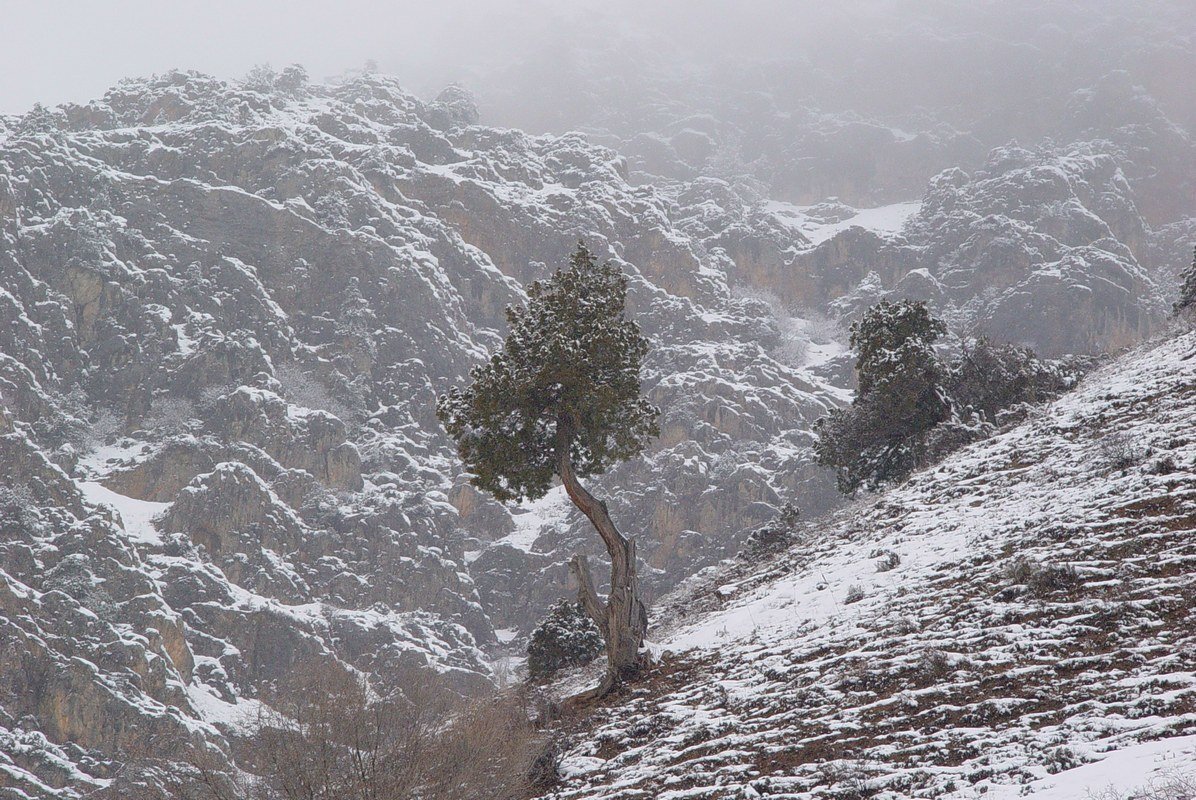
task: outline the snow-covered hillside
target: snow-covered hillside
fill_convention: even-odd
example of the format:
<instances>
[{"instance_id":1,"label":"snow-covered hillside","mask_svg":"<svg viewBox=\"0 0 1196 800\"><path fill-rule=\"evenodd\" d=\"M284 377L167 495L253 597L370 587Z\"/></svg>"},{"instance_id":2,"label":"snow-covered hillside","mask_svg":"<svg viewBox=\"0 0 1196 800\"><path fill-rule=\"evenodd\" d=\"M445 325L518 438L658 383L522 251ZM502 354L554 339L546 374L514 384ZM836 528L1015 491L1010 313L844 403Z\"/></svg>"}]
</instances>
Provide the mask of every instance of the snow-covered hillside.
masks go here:
<instances>
[{"instance_id":1,"label":"snow-covered hillside","mask_svg":"<svg viewBox=\"0 0 1196 800\"><path fill-rule=\"evenodd\" d=\"M891 491L869 498L797 533L798 543L767 565L733 562L703 571L664 602L654 639L660 663L645 681L582 721L562 765L568 778L552 798L802 798L823 797L1080 798L1114 784L1126 790L1156 782L1168 772L1196 771L1196 341L1192 332L1143 347L1104 367L1024 424L956 454Z\"/></svg>"},{"instance_id":2,"label":"snow-covered hillside","mask_svg":"<svg viewBox=\"0 0 1196 800\"><path fill-rule=\"evenodd\" d=\"M244 717L269 704L304 670L331 666L367 675L386 688L419 674L449 693L488 690L494 656L518 654L543 611L573 591L565 564L578 551L601 555L601 543L559 492L515 510L472 490L434 412L436 396L464 379L504 335L504 308L567 259L580 237L629 275L629 309L651 342L643 389L662 410L661 435L645 454L594 481L624 530L637 537L646 596L656 597L737 551L747 534L793 500L809 519L839 504L830 475L814 464L812 423L852 397L853 375L843 327L880 297L925 297L959 336L978 331L1034 344L1049 354L1114 351L1159 325L1193 229L1190 203L1156 203L1157 176L1191 149L1188 130L1146 99L1103 122L1104 94L1082 95L1055 140L1019 146L944 128L927 158L917 140L885 126L900 142L873 172L840 170L874 126L847 109L799 115L771 107L721 126L676 168L654 170L649 151L667 137L666 162L704 137L686 99L635 133L537 135L484 125L470 94L456 86L425 102L392 78L367 73L324 85L294 67L230 82L182 71L122 82L96 101L0 119L0 791L15 797L126 796L133 785L157 786L185 753L204 752L231 770ZM765 154L744 164L723 146L755 118Z\"/></svg>"}]
</instances>

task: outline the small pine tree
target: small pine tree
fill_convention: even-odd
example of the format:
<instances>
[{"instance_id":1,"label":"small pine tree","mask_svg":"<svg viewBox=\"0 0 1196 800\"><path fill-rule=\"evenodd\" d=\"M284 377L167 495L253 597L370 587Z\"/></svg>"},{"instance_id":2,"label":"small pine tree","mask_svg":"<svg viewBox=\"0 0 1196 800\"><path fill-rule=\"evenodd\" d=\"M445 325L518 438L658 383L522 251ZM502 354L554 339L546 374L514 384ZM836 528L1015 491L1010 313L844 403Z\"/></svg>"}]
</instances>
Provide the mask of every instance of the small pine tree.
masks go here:
<instances>
[{"instance_id":1,"label":"small pine tree","mask_svg":"<svg viewBox=\"0 0 1196 800\"><path fill-rule=\"evenodd\" d=\"M1196 248L1194 248L1192 265L1181 275L1182 283L1178 300L1174 305L1174 312L1177 316L1196 309Z\"/></svg>"},{"instance_id":2,"label":"small pine tree","mask_svg":"<svg viewBox=\"0 0 1196 800\"><path fill-rule=\"evenodd\" d=\"M562 600L555 606L533 632L527 649L529 677L537 681L549 680L562 668L582 666L591 662L600 654L603 648L603 638L598 628L586 614L580 604Z\"/></svg>"}]
</instances>

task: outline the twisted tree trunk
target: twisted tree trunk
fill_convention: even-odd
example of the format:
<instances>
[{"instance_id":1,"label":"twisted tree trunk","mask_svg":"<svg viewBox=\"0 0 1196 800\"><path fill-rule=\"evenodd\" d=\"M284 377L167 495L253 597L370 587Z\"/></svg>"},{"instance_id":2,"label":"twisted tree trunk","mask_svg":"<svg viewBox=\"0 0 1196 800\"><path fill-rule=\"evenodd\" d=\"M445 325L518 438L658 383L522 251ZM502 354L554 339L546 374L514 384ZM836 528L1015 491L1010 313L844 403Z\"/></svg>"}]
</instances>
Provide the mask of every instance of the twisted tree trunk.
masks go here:
<instances>
[{"instance_id":1,"label":"twisted tree trunk","mask_svg":"<svg viewBox=\"0 0 1196 800\"><path fill-rule=\"evenodd\" d=\"M615 526L604 502L593 496L577 479L570 457L571 438L566 425L558 425L557 459L559 475L570 499L588 518L603 540L611 559L610 593L604 604L597 595L585 555L575 555L571 563L571 569L578 583L578 601L603 634L608 662L604 681L591 695L599 697L608 693L637 670L641 662L640 652L647 628L647 612L638 592L635 540L622 535Z\"/></svg>"}]
</instances>

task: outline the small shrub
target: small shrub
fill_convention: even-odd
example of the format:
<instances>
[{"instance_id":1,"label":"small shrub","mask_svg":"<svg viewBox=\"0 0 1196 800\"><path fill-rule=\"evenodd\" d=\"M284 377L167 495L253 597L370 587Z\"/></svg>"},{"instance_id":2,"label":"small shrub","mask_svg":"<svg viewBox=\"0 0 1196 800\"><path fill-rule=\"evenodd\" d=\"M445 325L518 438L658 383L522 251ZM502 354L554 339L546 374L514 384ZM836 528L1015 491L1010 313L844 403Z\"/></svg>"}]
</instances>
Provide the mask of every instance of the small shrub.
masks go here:
<instances>
[{"instance_id":1,"label":"small shrub","mask_svg":"<svg viewBox=\"0 0 1196 800\"><path fill-rule=\"evenodd\" d=\"M1086 763L1069 747L1064 746L1053 749L1044 755L1043 766L1049 774L1056 774L1080 766Z\"/></svg>"},{"instance_id":2,"label":"small shrub","mask_svg":"<svg viewBox=\"0 0 1196 800\"><path fill-rule=\"evenodd\" d=\"M848 588L846 597L845 598L845 604L852 604L864 599L865 593L861 586L853 585Z\"/></svg>"},{"instance_id":3,"label":"small shrub","mask_svg":"<svg viewBox=\"0 0 1196 800\"><path fill-rule=\"evenodd\" d=\"M944 678L953 672L953 665L950 656L942 650L936 649L929 649L922 654L917 663L916 670L920 678L930 681L938 680Z\"/></svg>"},{"instance_id":4,"label":"small shrub","mask_svg":"<svg viewBox=\"0 0 1196 800\"><path fill-rule=\"evenodd\" d=\"M793 503L786 503L775 519L761 526L750 533L738 555L741 559L753 560L765 555L782 551L794 540L794 535L800 520L800 511Z\"/></svg>"},{"instance_id":5,"label":"small shrub","mask_svg":"<svg viewBox=\"0 0 1196 800\"><path fill-rule=\"evenodd\" d=\"M1004 567L1004 577L1009 584L1025 586L1033 594L1041 597L1057 591L1072 590L1082 582L1077 571L1073 565L1053 565L1043 564L1031 558L1022 557Z\"/></svg>"},{"instance_id":6,"label":"small shrub","mask_svg":"<svg viewBox=\"0 0 1196 800\"><path fill-rule=\"evenodd\" d=\"M124 422L121 416L111 409L107 408L101 408L96 413L88 428L86 438L83 444L83 449L89 452L104 446L111 442L120 434L124 427Z\"/></svg>"},{"instance_id":7,"label":"small shrub","mask_svg":"<svg viewBox=\"0 0 1196 800\"><path fill-rule=\"evenodd\" d=\"M295 364L285 364L275 368L275 376L281 385L283 395L290 404L314 410L326 411L347 424L353 423L360 416L347 404L335 398L321 380L313 373L305 372Z\"/></svg>"},{"instance_id":8,"label":"small shrub","mask_svg":"<svg viewBox=\"0 0 1196 800\"><path fill-rule=\"evenodd\" d=\"M1100 450L1102 457L1109 469L1116 471L1125 471L1137 464L1143 458L1140 450L1134 443L1131 437L1125 433L1115 432L1104 437L1100 442Z\"/></svg>"},{"instance_id":9,"label":"small shrub","mask_svg":"<svg viewBox=\"0 0 1196 800\"><path fill-rule=\"evenodd\" d=\"M188 399L175 397L160 397L154 399L141 425L146 431L155 431L169 435L186 433L193 423L197 424L195 404Z\"/></svg>"},{"instance_id":10,"label":"small shrub","mask_svg":"<svg viewBox=\"0 0 1196 800\"><path fill-rule=\"evenodd\" d=\"M600 631L579 604L561 600L533 632L527 649L529 676L535 680L549 680L562 668L582 666L591 662L602 652L604 644Z\"/></svg>"},{"instance_id":11,"label":"small shrub","mask_svg":"<svg viewBox=\"0 0 1196 800\"><path fill-rule=\"evenodd\" d=\"M901 561L900 557L896 552L885 549L886 550L875 551L871 556L878 559L876 567L877 572L888 572L900 565Z\"/></svg>"},{"instance_id":12,"label":"small shrub","mask_svg":"<svg viewBox=\"0 0 1196 800\"><path fill-rule=\"evenodd\" d=\"M1150 464L1148 471L1154 475L1166 475L1171 474L1177 471L1178 466L1173 456L1168 454L1157 459Z\"/></svg>"},{"instance_id":13,"label":"small shrub","mask_svg":"<svg viewBox=\"0 0 1196 800\"><path fill-rule=\"evenodd\" d=\"M37 506L33 494L25 485L0 486L0 530L32 533L39 529L40 522L37 511Z\"/></svg>"}]
</instances>

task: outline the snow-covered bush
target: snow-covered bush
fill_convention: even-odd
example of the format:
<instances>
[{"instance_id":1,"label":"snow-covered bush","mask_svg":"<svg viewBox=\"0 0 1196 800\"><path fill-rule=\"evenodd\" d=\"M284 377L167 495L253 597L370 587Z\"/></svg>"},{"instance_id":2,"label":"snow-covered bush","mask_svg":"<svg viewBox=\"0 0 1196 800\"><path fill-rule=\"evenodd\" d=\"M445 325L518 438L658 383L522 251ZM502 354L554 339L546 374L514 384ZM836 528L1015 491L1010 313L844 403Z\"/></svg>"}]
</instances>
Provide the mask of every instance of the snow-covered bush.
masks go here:
<instances>
[{"instance_id":1,"label":"snow-covered bush","mask_svg":"<svg viewBox=\"0 0 1196 800\"><path fill-rule=\"evenodd\" d=\"M961 353L949 370L946 379L947 390L957 414L973 414L988 422L1005 424L1024 417L1028 404L1035 404L1054 397L1075 383L1078 376L1074 367L1040 360L1031 349L995 342L982 337L964 344Z\"/></svg>"},{"instance_id":2,"label":"snow-covered bush","mask_svg":"<svg viewBox=\"0 0 1196 800\"><path fill-rule=\"evenodd\" d=\"M314 410L326 411L346 423L354 421L358 416L349 405L334 397L316 375L305 371L295 364L285 364L275 368L275 376L281 385L285 399L293 405Z\"/></svg>"},{"instance_id":3,"label":"snow-covered bush","mask_svg":"<svg viewBox=\"0 0 1196 800\"><path fill-rule=\"evenodd\" d=\"M1053 749L1044 754L1043 761L1043 766L1049 774L1056 774L1080 766L1085 763L1071 747L1062 746Z\"/></svg>"},{"instance_id":4,"label":"snow-covered bush","mask_svg":"<svg viewBox=\"0 0 1196 800\"><path fill-rule=\"evenodd\" d=\"M1067 564L1059 565L1042 563L1029 557L1022 557L1008 564L1002 572L1007 583L1017 586L1025 586L1033 595L1041 597L1057 591L1064 591L1073 589L1081 583L1079 575L1074 566Z\"/></svg>"},{"instance_id":5,"label":"snow-covered bush","mask_svg":"<svg viewBox=\"0 0 1196 800\"><path fill-rule=\"evenodd\" d=\"M549 680L562 668L581 666L592 662L602 650L604 645L600 631L579 604L561 600L533 632L527 649L529 676L535 680Z\"/></svg>"},{"instance_id":6,"label":"snow-covered bush","mask_svg":"<svg viewBox=\"0 0 1196 800\"><path fill-rule=\"evenodd\" d=\"M108 444L118 436L123 428L123 420L118 413L109 408L100 408L96 413L90 423L83 449L90 451Z\"/></svg>"},{"instance_id":7,"label":"snow-covered bush","mask_svg":"<svg viewBox=\"0 0 1196 800\"><path fill-rule=\"evenodd\" d=\"M778 552L786 548L793 540L800 518L800 511L793 503L786 503L776 518L750 532L738 556L744 560L753 560L766 554Z\"/></svg>"},{"instance_id":8,"label":"snow-covered bush","mask_svg":"<svg viewBox=\"0 0 1196 800\"><path fill-rule=\"evenodd\" d=\"M858 393L850 408L836 410L816 423L818 463L836 470L840 490L849 495L861 487L875 489L885 483L904 480L914 469L934 463L957 449L993 434L999 427L1023 420L1034 405L1054 397L1074 385L1088 364L1084 362L1048 362L1039 359L1031 350L982 338L965 344L958 359L947 363L935 352L934 343L946 330L945 324L930 315L924 302L882 302L870 308L851 328L850 344L857 354Z\"/></svg>"},{"instance_id":9,"label":"snow-covered bush","mask_svg":"<svg viewBox=\"0 0 1196 800\"><path fill-rule=\"evenodd\" d=\"M265 93L272 92L279 76L269 64L259 64L251 68L243 80L244 87L250 90Z\"/></svg>"},{"instance_id":10,"label":"snow-covered bush","mask_svg":"<svg viewBox=\"0 0 1196 800\"><path fill-rule=\"evenodd\" d=\"M186 398L174 397L160 397L154 399L142 423L142 427L146 430L167 434L177 434L187 432L193 423L198 424L197 416L194 403Z\"/></svg>"},{"instance_id":11,"label":"snow-covered bush","mask_svg":"<svg viewBox=\"0 0 1196 800\"><path fill-rule=\"evenodd\" d=\"M877 572L886 572L894 569L901 564L900 556L894 551L885 549L871 554L879 559L876 566Z\"/></svg>"},{"instance_id":12,"label":"snow-covered bush","mask_svg":"<svg viewBox=\"0 0 1196 800\"><path fill-rule=\"evenodd\" d=\"M1151 474L1158 475L1167 475L1177 471L1178 466L1173 456L1168 453L1152 462L1149 466L1148 470Z\"/></svg>"},{"instance_id":13,"label":"snow-covered bush","mask_svg":"<svg viewBox=\"0 0 1196 800\"><path fill-rule=\"evenodd\" d=\"M28 487L20 485L14 486L0 486L0 530L19 531L26 533L32 532L39 523L35 500Z\"/></svg>"},{"instance_id":14,"label":"snow-covered bush","mask_svg":"<svg viewBox=\"0 0 1196 800\"><path fill-rule=\"evenodd\" d=\"M305 91L308 84L308 74L305 68L299 64L292 64L281 71L274 82L274 88L287 94L294 95L300 95Z\"/></svg>"},{"instance_id":15,"label":"snow-covered bush","mask_svg":"<svg viewBox=\"0 0 1196 800\"><path fill-rule=\"evenodd\" d=\"M951 657L941 649L931 648L922 653L917 662L915 667L920 683L927 684L943 679L953 671L953 663Z\"/></svg>"},{"instance_id":16,"label":"snow-covered bush","mask_svg":"<svg viewBox=\"0 0 1196 800\"><path fill-rule=\"evenodd\" d=\"M898 303L883 301L869 309L860 320L852 325L850 342L857 355L858 393L850 408L836 410L816 423L818 463L836 470L840 490L850 495L862 486L874 489L884 482L903 480L912 470L926 463L925 434L950 416L943 386L943 370L932 345L946 330L945 324L931 316L924 302L902 301Z\"/></svg>"}]
</instances>

